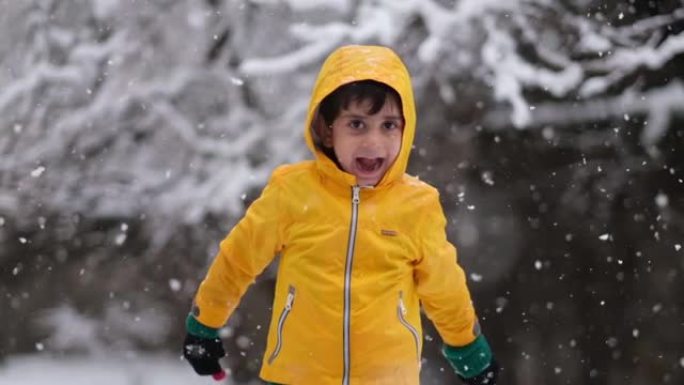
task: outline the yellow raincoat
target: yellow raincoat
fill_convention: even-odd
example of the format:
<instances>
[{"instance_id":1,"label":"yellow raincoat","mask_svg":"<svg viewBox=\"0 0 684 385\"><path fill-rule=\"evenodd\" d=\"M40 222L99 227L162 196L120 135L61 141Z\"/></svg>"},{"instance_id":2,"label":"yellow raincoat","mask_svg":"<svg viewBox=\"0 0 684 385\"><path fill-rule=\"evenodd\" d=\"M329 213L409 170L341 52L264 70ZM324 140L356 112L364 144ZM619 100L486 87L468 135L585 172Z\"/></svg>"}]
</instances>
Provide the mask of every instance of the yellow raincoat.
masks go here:
<instances>
[{"instance_id":1,"label":"yellow raincoat","mask_svg":"<svg viewBox=\"0 0 684 385\"><path fill-rule=\"evenodd\" d=\"M242 219L220 245L220 249L197 293L195 303L199 310L196 318L201 324L214 328L221 327L234 310L247 288L277 254L281 256L267 346L260 375L264 380L291 385L418 384L422 343L420 304L435 325L446 344L464 347L476 338L476 319L463 271L457 263L455 248L446 239L445 220L436 189L405 173L415 131L416 115L409 74L400 59L390 49L373 46L347 46L337 50L325 61L314 88L305 129L306 141L316 160L282 166L276 169L259 199L253 202ZM400 155L376 187L356 187L355 177L342 171L314 145L311 129L320 101L341 85L367 78L392 86L401 96L405 124Z\"/></svg>"}]
</instances>

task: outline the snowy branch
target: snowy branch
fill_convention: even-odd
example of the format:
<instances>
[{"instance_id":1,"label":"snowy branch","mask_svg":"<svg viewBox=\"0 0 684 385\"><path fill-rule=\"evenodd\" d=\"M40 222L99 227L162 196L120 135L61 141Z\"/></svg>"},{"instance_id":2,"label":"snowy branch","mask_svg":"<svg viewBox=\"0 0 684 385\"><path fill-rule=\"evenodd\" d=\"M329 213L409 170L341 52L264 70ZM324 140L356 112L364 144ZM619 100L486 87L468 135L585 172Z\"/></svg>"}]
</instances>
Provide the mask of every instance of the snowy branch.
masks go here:
<instances>
[{"instance_id":1,"label":"snowy branch","mask_svg":"<svg viewBox=\"0 0 684 385\"><path fill-rule=\"evenodd\" d=\"M568 126L612 119L620 119L626 116L647 116L647 122L641 136L642 144L647 147L657 143L667 130L671 116L684 116L684 84L680 80L670 83L663 87L654 89L641 93L629 92L619 96L592 100L554 103L550 102L539 104L530 115L530 120L528 124L531 127L542 127L546 125L553 125ZM493 111L486 116L483 125L490 129L507 129L509 124L508 112L502 111Z\"/></svg>"}]
</instances>

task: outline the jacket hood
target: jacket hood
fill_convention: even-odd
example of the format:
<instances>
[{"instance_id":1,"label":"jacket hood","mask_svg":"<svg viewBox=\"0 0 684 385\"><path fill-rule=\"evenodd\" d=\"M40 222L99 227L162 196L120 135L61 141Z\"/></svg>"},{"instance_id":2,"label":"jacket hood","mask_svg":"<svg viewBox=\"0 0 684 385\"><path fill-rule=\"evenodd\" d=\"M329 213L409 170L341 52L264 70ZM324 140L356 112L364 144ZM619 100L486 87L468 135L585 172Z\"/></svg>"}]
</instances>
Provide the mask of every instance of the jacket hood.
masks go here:
<instances>
[{"instance_id":1,"label":"jacket hood","mask_svg":"<svg viewBox=\"0 0 684 385\"><path fill-rule=\"evenodd\" d=\"M337 181L351 186L356 184L356 177L340 169L315 143L313 131L313 123L316 119L320 102L328 95L343 85L357 81L366 80L372 80L386 84L398 92L401 98L402 109L405 123L400 151L397 158L376 187L384 186L401 178L406 171L407 165L415 134L416 119L415 106L409 73L401 59L390 48L379 46L369 46L352 45L340 47L329 55L323 64L315 84L308 110L305 128L305 136L307 145L315 156L317 166L323 174Z\"/></svg>"}]
</instances>

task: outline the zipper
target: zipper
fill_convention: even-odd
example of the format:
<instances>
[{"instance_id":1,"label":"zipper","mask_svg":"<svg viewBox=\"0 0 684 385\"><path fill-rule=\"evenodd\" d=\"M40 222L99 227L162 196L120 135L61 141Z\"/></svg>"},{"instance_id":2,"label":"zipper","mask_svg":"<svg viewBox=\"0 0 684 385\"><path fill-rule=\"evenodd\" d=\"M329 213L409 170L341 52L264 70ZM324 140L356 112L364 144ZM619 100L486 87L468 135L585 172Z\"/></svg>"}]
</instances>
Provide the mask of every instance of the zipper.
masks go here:
<instances>
[{"instance_id":1,"label":"zipper","mask_svg":"<svg viewBox=\"0 0 684 385\"><path fill-rule=\"evenodd\" d=\"M288 291L288 293L285 306L279 317L277 329L277 341L276 346L274 350L270 356L268 360L269 365L272 364L279 354L282 348L282 335L285 322L288 316L291 311L295 296L295 288L290 285Z\"/></svg>"},{"instance_id":2,"label":"zipper","mask_svg":"<svg viewBox=\"0 0 684 385\"><path fill-rule=\"evenodd\" d=\"M414 340L416 351L416 355L418 362L420 368L420 350L419 346L420 340L418 331L406 320L405 315L408 313L403 300L403 292L399 291L399 298L397 312L399 320L408 330L411 334Z\"/></svg>"},{"instance_id":3,"label":"zipper","mask_svg":"<svg viewBox=\"0 0 684 385\"><path fill-rule=\"evenodd\" d=\"M347 250L345 265L344 286L344 301L343 324L343 376L342 385L349 385L350 381L350 327L351 322L350 318L351 308L351 276L353 264L354 250L358 218L358 209L360 202L360 186L356 185L352 187L352 205L349 236Z\"/></svg>"}]
</instances>

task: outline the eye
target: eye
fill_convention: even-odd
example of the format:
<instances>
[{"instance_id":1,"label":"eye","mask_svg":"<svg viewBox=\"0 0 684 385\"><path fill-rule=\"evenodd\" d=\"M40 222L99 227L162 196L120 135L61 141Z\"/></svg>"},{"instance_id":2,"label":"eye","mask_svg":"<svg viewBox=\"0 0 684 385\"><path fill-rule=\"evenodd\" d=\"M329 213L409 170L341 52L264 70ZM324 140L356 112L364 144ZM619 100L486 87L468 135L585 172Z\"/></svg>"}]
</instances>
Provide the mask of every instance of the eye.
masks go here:
<instances>
[{"instance_id":1,"label":"eye","mask_svg":"<svg viewBox=\"0 0 684 385\"><path fill-rule=\"evenodd\" d=\"M349 121L349 127L350 127L357 130L363 128L364 126L364 122L358 119L354 119Z\"/></svg>"},{"instance_id":2,"label":"eye","mask_svg":"<svg viewBox=\"0 0 684 385\"><path fill-rule=\"evenodd\" d=\"M398 129L402 128L401 127L396 121L385 121L382 126L385 130L390 131Z\"/></svg>"}]
</instances>

